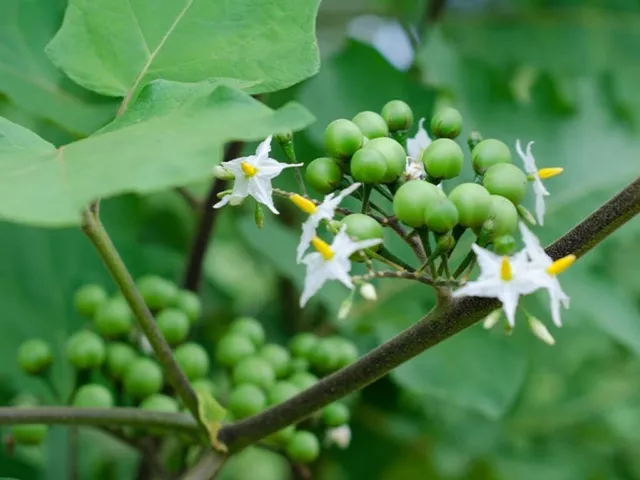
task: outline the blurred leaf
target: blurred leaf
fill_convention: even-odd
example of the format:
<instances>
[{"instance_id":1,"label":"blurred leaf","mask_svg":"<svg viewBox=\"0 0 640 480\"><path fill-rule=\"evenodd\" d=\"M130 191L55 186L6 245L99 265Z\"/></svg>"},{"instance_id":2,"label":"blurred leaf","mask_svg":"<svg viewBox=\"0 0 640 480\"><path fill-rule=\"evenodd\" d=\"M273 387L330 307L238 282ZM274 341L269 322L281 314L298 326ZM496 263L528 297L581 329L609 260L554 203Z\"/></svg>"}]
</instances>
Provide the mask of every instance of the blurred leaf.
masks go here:
<instances>
[{"instance_id":1,"label":"blurred leaf","mask_svg":"<svg viewBox=\"0 0 640 480\"><path fill-rule=\"evenodd\" d=\"M145 2L125 0L95 0L90 2L70 0L61 29L46 49L50 58L80 85L107 95L128 97L155 78L192 83L214 77L227 77L249 81L254 85L248 90L254 93L278 90L294 84L316 73L319 64L314 25L319 0L302 2L290 0L275 2L264 0L239 0L232 2L212 2L205 0L168 0L151 5Z\"/></svg>"},{"instance_id":2,"label":"blurred leaf","mask_svg":"<svg viewBox=\"0 0 640 480\"><path fill-rule=\"evenodd\" d=\"M205 392L197 391L196 393L198 401L198 415L201 422L206 426L211 444L215 449L221 452L227 452L227 447L218 440L218 433L227 414L227 412L217 401L214 397Z\"/></svg>"}]
</instances>

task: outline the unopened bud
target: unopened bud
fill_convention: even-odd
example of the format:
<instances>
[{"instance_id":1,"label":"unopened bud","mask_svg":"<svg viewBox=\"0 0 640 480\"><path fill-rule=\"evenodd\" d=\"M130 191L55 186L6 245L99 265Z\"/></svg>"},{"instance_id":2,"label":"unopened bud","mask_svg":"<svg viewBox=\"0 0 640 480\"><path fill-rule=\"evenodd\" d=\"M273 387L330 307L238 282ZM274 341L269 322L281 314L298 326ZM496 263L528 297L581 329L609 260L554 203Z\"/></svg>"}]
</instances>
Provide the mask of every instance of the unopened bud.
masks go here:
<instances>
[{"instance_id":1,"label":"unopened bud","mask_svg":"<svg viewBox=\"0 0 640 480\"><path fill-rule=\"evenodd\" d=\"M537 223L534 217L528 209L521 205L517 205L516 207L519 215L523 220L533 226L537 225Z\"/></svg>"},{"instance_id":2,"label":"unopened bud","mask_svg":"<svg viewBox=\"0 0 640 480\"><path fill-rule=\"evenodd\" d=\"M455 244L455 239L451 233L449 232L441 235L437 235L436 246L436 253L444 253L448 252L454 248Z\"/></svg>"},{"instance_id":3,"label":"unopened bud","mask_svg":"<svg viewBox=\"0 0 640 480\"><path fill-rule=\"evenodd\" d=\"M264 224L264 213L262 208L259 203L256 202L255 210L254 215L255 222L258 228L263 228Z\"/></svg>"},{"instance_id":4,"label":"unopened bud","mask_svg":"<svg viewBox=\"0 0 640 480\"><path fill-rule=\"evenodd\" d=\"M274 139L280 144L283 145L293 141L293 132L289 130L284 132L277 133L274 135Z\"/></svg>"},{"instance_id":5,"label":"unopened bud","mask_svg":"<svg viewBox=\"0 0 640 480\"><path fill-rule=\"evenodd\" d=\"M545 343L549 345L555 345L555 340L550 333L547 328L540 320L535 317L528 315L528 319L529 325L533 334Z\"/></svg>"},{"instance_id":6,"label":"unopened bud","mask_svg":"<svg viewBox=\"0 0 640 480\"><path fill-rule=\"evenodd\" d=\"M325 436L325 446L329 447L334 444L340 448L345 449L349 446L351 439L351 428L347 425L343 425L335 428L327 429Z\"/></svg>"},{"instance_id":7,"label":"unopened bud","mask_svg":"<svg viewBox=\"0 0 640 480\"><path fill-rule=\"evenodd\" d=\"M235 178L233 173L224 167L220 165L218 165L213 168L213 174L215 178L222 180L232 180Z\"/></svg>"},{"instance_id":8,"label":"unopened bud","mask_svg":"<svg viewBox=\"0 0 640 480\"><path fill-rule=\"evenodd\" d=\"M468 145L470 150L473 150L483 139L482 135L478 132L476 131L472 131L468 139Z\"/></svg>"},{"instance_id":9,"label":"unopened bud","mask_svg":"<svg viewBox=\"0 0 640 480\"><path fill-rule=\"evenodd\" d=\"M511 235L503 235L498 237L494 241L494 250L496 254L503 255L511 255L515 250L516 246L516 242L515 238Z\"/></svg>"},{"instance_id":10,"label":"unopened bud","mask_svg":"<svg viewBox=\"0 0 640 480\"><path fill-rule=\"evenodd\" d=\"M498 323L501 318L502 314L502 310L501 309L497 309L492 312L486 317L485 318L483 322L483 328L487 329L491 329L492 328Z\"/></svg>"},{"instance_id":11,"label":"unopened bud","mask_svg":"<svg viewBox=\"0 0 640 480\"><path fill-rule=\"evenodd\" d=\"M360 288L360 292L361 296L367 300L372 301L376 301L377 299L377 293L375 288L372 284L368 283L364 283Z\"/></svg>"},{"instance_id":12,"label":"unopened bud","mask_svg":"<svg viewBox=\"0 0 640 480\"><path fill-rule=\"evenodd\" d=\"M352 307L353 302L352 299L352 295L349 295L341 304L338 311L337 316L339 320L343 320L346 319L349 314Z\"/></svg>"},{"instance_id":13,"label":"unopened bud","mask_svg":"<svg viewBox=\"0 0 640 480\"><path fill-rule=\"evenodd\" d=\"M229 189L218 193L217 196L220 200L221 199L226 196L231 194L233 190Z\"/></svg>"}]
</instances>

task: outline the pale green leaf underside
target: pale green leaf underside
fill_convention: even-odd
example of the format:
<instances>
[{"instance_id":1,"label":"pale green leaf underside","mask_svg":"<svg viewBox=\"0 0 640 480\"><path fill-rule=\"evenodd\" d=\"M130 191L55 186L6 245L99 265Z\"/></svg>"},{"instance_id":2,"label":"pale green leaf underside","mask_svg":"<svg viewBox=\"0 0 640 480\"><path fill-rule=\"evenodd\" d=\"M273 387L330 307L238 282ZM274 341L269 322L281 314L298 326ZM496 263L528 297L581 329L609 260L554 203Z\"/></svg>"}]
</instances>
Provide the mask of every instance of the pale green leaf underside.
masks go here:
<instances>
[{"instance_id":1,"label":"pale green leaf underside","mask_svg":"<svg viewBox=\"0 0 640 480\"><path fill-rule=\"evenodd\" d=\"M230 87L208 82L192 85L158 80L145 87L131 110L96 135L57 149L33 133L3 118L0 125L0 217L17 222L51 227L79 224L81 209L91 200L128 192L145 193L188 183L210 175L213 166L220 162L224 143L233 140L258 141L277 131L302 129L314 120L311 114L298 104L291 103L274 112L248 95Z\"/></svg>"},{"instance_id":2,"label":"pale green leaf underside","mask_svg":"<svg viewBox=\"0 0 640 480\"><path fill-rule=\"evenodd\" d=\"M127 97L149 81L159 78L187 82L195 82L214 77L236 78L254 83L250 93L257 93L278 90L296 83L312 75L317 71L319 63L315 34L315 21L319 0L236 0L232 1L190 0L70 0L62 27L46 49L50 58L78 83L85 87L107 95Z\"/></svg>"}]
</instances>

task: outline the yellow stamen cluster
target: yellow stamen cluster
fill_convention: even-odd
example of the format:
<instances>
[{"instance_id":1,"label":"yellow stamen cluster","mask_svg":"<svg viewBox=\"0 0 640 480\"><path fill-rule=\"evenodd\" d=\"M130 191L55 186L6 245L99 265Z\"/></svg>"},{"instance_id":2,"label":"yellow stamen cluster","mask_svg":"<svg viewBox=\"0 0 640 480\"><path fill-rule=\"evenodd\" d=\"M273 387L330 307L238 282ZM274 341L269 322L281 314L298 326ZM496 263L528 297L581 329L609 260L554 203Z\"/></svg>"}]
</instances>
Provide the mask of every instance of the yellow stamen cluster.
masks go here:
<instances>
[{"instance_id":1,"label":"yellow stamen cluster","mask_svg":"<svg viewBox=\"0 0 640 480\"><path fill-rule=\"evenodd\" d=\"M575 255L571 254L571 255L566 256L555 261L545 270L551 275L557 275L563 272L567 269L574 263L577 258Z\"/></svg>"},{"instance_id":2,"label":"yellow stamen cluster","mask_svg":"<svg viewBox=\"0 0 640 480\"><path fill-rule=\"evenodd\" d=\"M316 211L317 207L312 201L297 194L292 194L289 198L299 209L306 213L310 215Z\"/></svg>"},{"instance_id":3,"label":"yellow stamen cluster","mask_svg":"<svg viewBox=\"0 0 640 480\"><path fill-rule=\"evenodd\" d=\"M251 177L255 176L258 172L258 169L254 166L246 162L241 162L241 168L244 173L247 177Z\"/></svg>"},{"instance_id":4,"label":"yellow stamen cluster","mask_svg":"<svg viewBox=\"0 0 640 480\"><path fill-rule=\"evenodd\" d=\"M542 168L538 170L538 175L541 180L548 179L558 175L562 173L564 169L559 167L556 167L552 168Z\"/></svg>"},{"instance_id":5,"label":"yellow stamen cluster","mask_svg":"<svg viewBox=\"0 0 640 480\"><path fill-rule=\"evenodd\" d=\"M325 260L329 260L334 257L334 253L329 244L316 236L311 240L312 245L322 256Z\"/></svg>"},{"instance_id":6,"label":"yellow stamen cluster","mask_svg":"<svg viewBox=\"0 0 640 480\"><path fill-rule=\"evenodd\" d=\"M503 281L510 281L513 277L513 273L511 265L507 256L503 256L502 259L500 269L500 276Z\"/></svg>"}]
</instances>

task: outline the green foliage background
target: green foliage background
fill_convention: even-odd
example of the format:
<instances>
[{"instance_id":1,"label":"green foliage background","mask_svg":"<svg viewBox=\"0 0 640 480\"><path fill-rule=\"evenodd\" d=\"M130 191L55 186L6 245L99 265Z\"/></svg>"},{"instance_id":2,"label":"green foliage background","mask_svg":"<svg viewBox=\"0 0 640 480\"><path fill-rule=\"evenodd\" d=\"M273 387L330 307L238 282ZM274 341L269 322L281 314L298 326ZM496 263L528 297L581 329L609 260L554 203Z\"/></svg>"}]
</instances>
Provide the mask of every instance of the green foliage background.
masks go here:
<instances>
[{"instance_id":1,"label":"green foliage background","mask_svg":"<svg viewBox=\"0 0 640 480\"><path fill-rule=\"evenodd\" d=\"M451 2L438 23L422 31L414 66L406 73L396 70L372 47L346 38L346 24L358 15L376 13L410 23L421 17L427 3L417 0L324 0L316 17L321 59L320 72L305 81L317 68L313 38L315 2L279 1L193 2L184 27L173 32L162 55L150 56L184 2L167 1L155 12L136 11L144 21L134 29L129 5L142 9L144 2L71 2L70 13L60 31L66 0L3 0L0 11L0 115L43 138L26 140L26 149L15 152L15 139L28 134L17 128L1 130L0 193L0 231L0 405L26 389L46 395L41 386L18 372L14 349L31 336L42 336L56 345L56 377L68 389L71 373L62 360L65 337L83 324L71 307L72 291L89 280L114 288L93 250L77 227L76 209L98 194L113 198L103 202L103 219L134 276L153 272L180 281L196 224L195 216L183 199L167 187L188 183L195 195L206 193L210 168L220 160L223 143L232 139L256 142L278 128L306 129L296 136L297 155L306 163L321 154L320 136L328 121L366 109L376 110L393 97L407 100L419 116L429 117L438 102L450 102L464 113L466 134L473 129L509 142L534 140L539 165L565 167L565 174L549 182L548 225L538 231L544 241L552 241L640 172L639 60L640 4L635 0L532 0ZM563 284L573 301L562 329L551 330L558 343L550 348L533 339L522 321L512 336L475 326L408 363L364 392L354 416L352 445L347 451L326 450L318 464L317 479L432 479L525 480L640 479L640 221L629 224L566 273ZM378 304L358 304L347 321L334 320L345 291L335 285L325 288L303 313L296 305L304 273L293 258L301 216L288 205L280 203L281 217L268 216L264 230L257 232L250 209L223 209L204 264L206 317L197 336L210 350L230 319L244 313L260 317L273 341L284 341L294 331L313 328L337 330L355 339L363 352L416 321L434 302L425 288L401 281L380 282ZM43 450L23 449L11 457L0 451L0 475L26 479L60 479L66 475L65 428L54 428ZM88 431L81 464L86 478L132 478L136 454L98 434ZM290 476L286 462L272 453L250 449L231 461L224 479L280 480ZM123 96L135 97L131 110L94 136L65 148L67 175L59 173L55 147L90 136L112 119ZM544 297L526 300L545 322ZM277 179L281 188L296 189L291 171ZM202 17L225 27L213 30L195 27ZM247 93L261 93L270 110L251 100ZM135 74L148 61L148 74L139 80Z\"/></svg>"}]
</instances>

